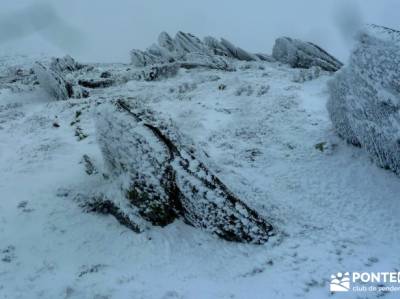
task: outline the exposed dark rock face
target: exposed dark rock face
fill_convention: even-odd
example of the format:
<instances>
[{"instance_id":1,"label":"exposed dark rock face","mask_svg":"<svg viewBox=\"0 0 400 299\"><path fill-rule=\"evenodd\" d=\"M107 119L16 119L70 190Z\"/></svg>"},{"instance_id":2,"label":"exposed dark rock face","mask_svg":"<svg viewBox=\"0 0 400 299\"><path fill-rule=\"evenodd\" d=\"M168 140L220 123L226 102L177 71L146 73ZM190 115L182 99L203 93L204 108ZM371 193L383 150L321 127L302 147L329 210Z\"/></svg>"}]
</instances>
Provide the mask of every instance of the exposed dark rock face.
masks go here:
<instances>
[{"instance_id":1,"label":"exposed dark rock face","mask_svg":"<svg viewBox=\"0 0 400 299\"><path fill-rule=\"evenodd\" d=\"M115 81L111 79L96 79L98 80L92 79L80 79L78 82L78 84L84 87L93 89L100 88L104 88L109 87L115 84Z\"/></svg>"},{"instance_id":2,"label":"exposed dark rock face","mask_svg":"<svg viewBox=\"0 0 400 299\"><path fill-rule=\"evenodd\" d=\"M159 119L152 112L142 109L138 111L134 110L122 101L118 101L115 106L105 108L99 115L97 123L98 140L107 166L112 176L120 181L126 197L133 205L139 209L139 214L145 219L156 225L166 226L180 216L190 225L201 228L217 235L226 240L259 244L266 242L272 233L272 226L263 219L238 198L201 162L192 142L180 134L172 122Z\"/></svg>"},{"instance_id":3,"label":"exposed dark rock face","mask_svg":"<svg viewBox=\"0 0 400 299\"><path fill-rule=\"evenodd\" d=\"M50 96L56 100L66 100L72 96L72 85L67 82L62 75L57 72L47 68L43 65L37 61L33 68L34 72L36 75L40 85Z\"/></svg>"},{"instance_id":4,"label":"exposed dark rock face","mask_svg":"<svg viewBox=\"0 0 400 299\"><path fill-rule=\"evenodd\" d=\"M136 233L140 233L141 231L140 227L136 223L131 220L129 216L124 213L121 208L116 205L111 201L103 198L97 198L89 200L85 204L81 206L86 209L87 212L91 212L114 216L117 221L122 225L128 228Z\"/></svg>"},{"instance_id":5,"label":"exposed dark rock face","mask_svg":"<svg viewBox=\"0 0 400 299\"><path fill-rule=\"evenodd\" d=\"M203 41L189 33L178 32L174 38L173 38L163 31L158 38L158 44L154 44L145 51L135 50L131 50L131 60L132 64L138 67L142 67L157 64L176 62L182 63L182 65L190 65L198 67L205 67L226 70L231 70L232 66L228 66L221 67L221 65L229 65L229 59L233 59L245 61L250 61L271 60L270 56L263 54L252 54L234 45L225 39L218 40L212 37L206 37Z\"/></svg>"},{"instance_id":6,"label":"exposed dark rock face","mask_svg":"<svg viewBox=\"0 0 400 299\"><path fill-rule=\"evenodd\" d=\"M176 63L166 63L168 64L164 64L151 67L142 71L141 75L145 81L154 81L162 79L167 79L173 77L177 75L179 71L180 65Z\"/></svg>"},{"instance_id":7,"label":"exposed dark rock face","mask_svg":"<svg viewBox=\"0 0 400 299\"><path fill-rule=\"evenodd\" d=\"M331 96L328 102L328 110L334 126L338 134L350 143L361 146L368 152L379 166L393 170L396 174L400 174L400 73L399 69L400 61L400 32L395 30L374 25L369 25L358 36L358 43L350 58L350 63L335 75L329 86Z\"/></svg>"},{"instance_id":8,"label":"exposed dark rock face","mask_svg":"<svg viewBox=\"0 0 400 299\"><path fill-rule=\"evenodd\" d=\"M324 70L331 72L335 72L340 69L343 65L341 62L318 46L312 43L286 37L282 37L277 39L273 48L273 58L280 62L288 64L294 68L302 68L319 67Z\"/></svg>"}]
</instances>

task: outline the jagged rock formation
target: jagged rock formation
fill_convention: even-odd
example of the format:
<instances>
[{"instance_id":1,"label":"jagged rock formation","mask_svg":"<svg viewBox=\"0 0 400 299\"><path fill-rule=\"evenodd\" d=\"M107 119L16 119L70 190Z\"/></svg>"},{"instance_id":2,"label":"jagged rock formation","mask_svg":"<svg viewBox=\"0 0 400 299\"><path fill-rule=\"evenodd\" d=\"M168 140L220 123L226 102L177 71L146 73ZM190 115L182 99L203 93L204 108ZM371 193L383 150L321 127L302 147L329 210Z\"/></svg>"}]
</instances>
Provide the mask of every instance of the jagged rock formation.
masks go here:
<instances>
[{"instance_id":1,"label":"jagged rock formation","mask_svg":"<svg viewBox=\"0 0 400 299\"><path fill-rule=\"evenodd\" d=\"M400 32L387 28L371 25L365 28L358 36L358 43L351 56L349 65L342 69L329 84L330 96L328 104L328 110L334 126L338 134L347 141L366 149L373 159L382 167L390 169L400 175L400 73L399 69L400 61Z\"/></svg>"},{"instance_id":2,"label":"jagged rock formation","mask_svg":"<svg viewBox=\"0 0 400 299\"><path fill-rule=\"evenodd\" d=\"M66 100L72 96L73 92L72 85L65 80L62 75L57 72L49 69L40 63L36 62L33 68L34 72L36 75L40 85L50 96L56 100Z\"/></svg>"},{"instance_id":3,"label":"jagged rock formation","mask_svg":"<svg viewBox=\"0 0 400 299\"><path fill-rule=\"evenodd\" d=\"M195 68L199 66L227 70L233 69L229 64L229 59L233 59L245 61L272 61L271 57L265 54L252 54L234 45L225 39L218 40L212 37L207 37L202 41L194 35L188 33L178 32L174 38L170 37L166 32L162 32L159 36L158 43L151 46L146 51L136 50L131 50L131 60L132 64L138 67L142 67L157 64L176 62L181 62L187 66L188 64Z\"/></svg>"},{"instance_id":4,"label":"jagged rock formation","mask_svg":"<svg viewBox=\"0 0 400 299\"><path fill-rule=\"evenodd\" d=\"M71 72L76 71L81 69L85 66L75 61L71 56L67 55L61 58L52 58L49 69L50 68L52 70L60 73L65 72Z\"/></svg>"},{"instance_id":5,"label":"jagged rock formation","mask_svg":"<svg viewBox=\"0 0 400 299\"><path fill-rule=\"evenodd\" d=\"M305 42L297 39L292 39L288 37L282 37L277 39L273 48L273 53L272 55L277 61L288 64L294 68L309 68L315 66L317 66L326 71L335 72L340 69L343 65L340 61L315 44L309 42Z\"/></svg>"},{"instance_id":6,"label":"jagged rock formation","mask_svg":"<svg viewBox=\"0 0 400 299\"><path fill-rule=\"evenodd\" d=\"M117 108L111 105L99 113L97 124L98 140L107 166L112 177L116 178L120 181L126 197L130 203L137 207L141 216L155 225L163 226L173 222L176 218L181 217L189 224L203 229L230 241L246 242L260 244L266 242L272 233L272 226L263 219L233 194L199 159L200 154L196 152L194 145L186 137L182 136L171 121L164 121L154 115L150 111L141 109L137 112L130 107L123 101L119 100L116 104Z\"/></svg>"}]
</instances>

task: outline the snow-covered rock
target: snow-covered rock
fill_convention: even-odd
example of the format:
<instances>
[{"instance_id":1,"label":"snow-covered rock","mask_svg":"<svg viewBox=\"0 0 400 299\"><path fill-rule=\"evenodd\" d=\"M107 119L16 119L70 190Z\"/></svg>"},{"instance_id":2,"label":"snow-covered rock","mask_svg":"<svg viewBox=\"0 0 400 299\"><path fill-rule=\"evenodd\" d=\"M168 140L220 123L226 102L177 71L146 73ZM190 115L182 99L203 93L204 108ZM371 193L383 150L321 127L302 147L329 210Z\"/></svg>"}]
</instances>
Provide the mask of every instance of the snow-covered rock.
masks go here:
<instances>
[{"instance_id":1,"label":"snow-covered rock","mask_svg":"<svg viewBox=\"0 0 400 299\"><path fill-rule=\"evenodd\" d=\"M192 34L179 31L174 38L164 31L159 35L158 44L154 44L145 51L135 50L131 50L131 63L138 67L142 67L155 64L175 62L182 62L195 65L204 66L216 69L232 69L232 67L226 68L221 68L221 60L225 64L229 63L228 59L247 61L270 61L274 60L269 55L263 54L252 54L234 45L225 39L218 40L212 37L205 37L203 41Z\"/></svg>"},{"instance_id":2,"label":"snow-covered rock","mask_svg":"<svg viewBox=\"0 0 400 299\"><path fill-rule=\"evenodd\" d=\"M67 71L71 72L76 71L84 67L83 66L83 65L75 61L71 56L67 55L61 58L52 58L50 65L50 69L57 72L61 73Z\"/></svg>"},{"instance_id":3,"label":"snow-covered rock","mask_svg":"<svg viewBox=\"0 0 400 299\"><path fill-rule=\"evenodd\" d=\"M50 96L56 100L66 100L71 97L73 92L71 84L70 84L64 79L62 75L57 72L47 68L46 66L38 62L34 64L33 69L41 86Z\"/></svg>"},{"instance_id":4,"label":"snow-covered rock","mask_svg":"<svg viewBox=\"0 0 400 299\"><path fill-rule=\"evenodd\" d=\"M140 76L146 81L152 81L174 77L178 74L180 66L179 64L175 63L164 63L166 64L155 65L147 68L142 71Z\"/></svg>"},{"instance_id":5,"label":"snow-covered rock","mask_svg":"<svg viewBox=\"0 0 400 299\"><path fill-rule=\"evenodd\" d=\"M223 38L222 38L220 43L221 43L222 46L226 48L228 52L230 57L240 60L245 61L254 61L258 60L257 56L246 51L238 47L237 47L227 40Z\"/></svg>"},{"instance_id":6,"label":"snow-covered rock","mask_svg":"<svg viewBox=\"0 0 400 299\"><path fill-rule=\"evenodd\" d=\"M178 208L174 204L174 193L173 186L169 185L169 181L172 171L168 164L169 155L167 150L161 145L157 137L151 133L151 129L146 127L137 119L124 112L118 111L113 107L103 107L97 119L97 138L100 145L107 168L112 176L122 178L123 185L122 187L128 200L138 208L141 216L155 225L165 226L176 219L178 212Z\"/></svg>"},{"instance_id":7,"label":"snow-covered rock","mask_svg":"<svg viewBox=\"0 0 400 299\"><path fill-rule=\"evenodd\" d=\"M198 67L228 71L234 71L236 68L223 57L205 54L203 53L188 53L185 57L185 61L179 63L182 68L190 69Z\"/></svg>"},{"instance_id":8,"label":"snow-covered rock","mask_svg":"<svg viewBox=\"0 0 400 299\"><path fill-rule=\"evenodd\" d=\"M135 49L130 52L131 62L134 65L139 67L143 67L160 63L164 63L167 62L167 61L150 53Z\"/></svg>"},{"instance_id":9,"label":"snow-covered rock","mask_svg":"<svg viewBox=\"0 0 400 299\"><path fill-rule=\"evenodd\" d=\"M97 123L98 140L107 166L112 176L120 181L127 200L139 209L139 214L145 219L156 225L164 226L172 222L178 217L183 217L186 223L213 233L226 240L259 244L266 242L271 234L272 226L263 219L233 194L208 168L199 158L194 145L187 137L183 136L171 121L162 120L149 111L143 110L136 112L123 101L118 101L115 106L108 105L100 112Z\"/></svg>"},{"instance_id":10,"label":"snow-covered rock","mask_svg":"<svg viewBox=\"0 0 400 299\"><path fill-rule=\"evenodd\" d=\"M179 31L176 35L174 40L175 48L178 54L183 55L187 53L207 53L208 49L201 40L192 34Z\"/></svg>"},{"instance_id":11,"label":"snow-covered rock","mask_svg":"<svg viewBox=\"0 0 400 299\"><path fill-rule=\"evenodd\" d=\"M340 69L343 64L334 57L318 46L312 43L286 37L282 37L277 39L273 48L273 58L283 63L289 64L291 67L298 68L309 68L315 66L317 66L326 71L334 72Z\"/></svg>"},{"instance_id":12,"label":"snow-covered rock","mask_svg":"<svg viewBox=\"0 0 400 299\"><path fill-rule=\"evenodd\" d=\"M358 36L358 43L350 58L349 65L339 72L330 83L329 87L331 95L328 105L330 116L337 133L347 141L365 148L379 165L400 174L400 73L399 69L400 61L400 32L387 28L371 25L365 28Z\"/></svg>"}]
</instances>

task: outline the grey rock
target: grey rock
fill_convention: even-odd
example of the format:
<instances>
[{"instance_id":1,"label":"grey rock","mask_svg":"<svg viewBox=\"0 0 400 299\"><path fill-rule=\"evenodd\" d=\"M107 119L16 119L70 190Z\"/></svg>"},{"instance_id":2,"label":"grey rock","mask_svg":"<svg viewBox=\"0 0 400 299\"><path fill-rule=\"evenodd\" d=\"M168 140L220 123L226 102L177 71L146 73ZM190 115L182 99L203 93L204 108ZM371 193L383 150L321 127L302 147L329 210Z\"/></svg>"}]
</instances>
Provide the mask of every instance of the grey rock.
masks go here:
<instances>
[{"instance_id":1,"label":"grey rock","mask_svg":"<svg viewBox=\"0 0 400 299\"><path fill-rule=\"evenodd\" d=\"M138 209L141 216L155 225L167 225L179 217L183 218L186 223L217 235L225 240L260 244L266 242L272 234L272 226L231 192L209 169L201 160L202 155L197 151L194 145L187 137L183 136L171 121L161 119L148 110L136 110L129 106L125 101L118 100L116 106L106 107L99 115L97 123L98 140L107 166L112 178L120 180L127 199Z\"/></svg>"},{"instance_id":2,"label":"grey rock","mask_svg":"<svg viewBox=\"0 0 400 299\"><path fill-rule=\"evenodd\" d=\"M330 96L328 103L328 110L335 129L340 136L352 144L358 145L365 149L379 166L389 169L400 175L400 74L399 70L400 60L400 32L395 30L370 24L359 33L357 45L351 56L349 64L336 74L334 78L329 84Z\"/></svg>"},{"instance_id":3,"label":"grey rock","mask_svg":"<svg viewBox=\"0 0 400 299\"><path fill-rule=\"evenodd\" d=\"M134 66L140 67L144 67L147 66L164 62L161 58L147 52L146 52L139 50L133 50L130 52L131 62Z\"/></svg>"},{"instance_id":4,"label":"grey rock","mask_svg":"<svg viewBox=\"0 0 400 299\"><path fill-rule=\"evenodd\" d=\"M40 85L50 96L56 100L66 100L71 97L73 92L72 85L67 82L62 75L55 71L49 69L40 63L36 62L33 67L34 72L36 75Z\"/></svg>"},{"instance_id":5,"label":"grey rock","mask_svg":"<svg viewBox=\"0 0 400 299\"><path fill-rule=\"evenodd\" d=\"M170 52L172 52L176 51L176 48L174 40L171 37L168 33L164 32L161 32L158 38L158 43L160 47L165 49Z\"/></svg>"},{"instance_id":6,"label":"grey rock","mask_svg":"<svg viewBox=\"0 0 400 299\"><path fill-rule=\"evenodd\" d=\"M94 89L99 88L106 88L111 86L115 84L115 80L114 79L106 78L105 79L101 78L102 79L80 79L78 80L78 84L83 87Z\"/></svg>"},{"instance_id":7,"label":"grey rock","mask_svg":"<svg viewBox=\"0 0 400 299\"><path fill-rule=\"evenodd\" d=\"M146 81L155 81L163 79L167 79L173 77L174 77L178 74L180 66L178 63L166 63L164 64L156 65L149 67L145 69L141 72L141 77Z\"/></svg>"},{"instance_id":8,"label":"grey rock","mask_svg":"<svg viewBox=\"0 0 400 299\"><path fill-rule=\"evenodd\" d=\"M188 53L185 58L185 61L179 63L182 68L190 69L194 68L201 67L220 70L227 71L233 71L236 69L223 57L200 53Z\"/></svg>"},{"instance_id":9,"label":"grey rock","mask_svg":"<svg viewBox=\"0 0 400 299\"><path fill-rule=\"evenodd\" d=\"M195 52L202 53L207 53L208 51L207 47L206 47L200 39L193 35L189 33L185 33L181 31L179 31L176 35L174 40L175 46L176 49L179 54L191 53Z\"/></svg>"},{"instance_id":10,"label":"grey rock","mask_svg":"<svg viewBox=\"0 0 400 299\"><path fill-rule=\"evenodd\" d=\"M335 72L340 69L343 65L340 61L318 46L312 43L286 37L282 37L277 39L273 48L273 58L280 62L288 64L294 68L309 68L315 66L317 66L326 71Z\"/></svg>"},{"instance_id":11,"label":"grey rock","mask_svg":"<svg viewBox=\"0 0 400 299\"><path fill-rule=\"evenodd\" d=\"M246 61L254 61L258 60L257 56L248 52L240 48L235 46L227 40L223 38L221 40L221 45L226 48L229 53L229 56L235 58L239 60Z\"/></svg>"},{"instance_id":12,"label":"grey rock","mask_svg":"<svg viewBox=\"0 0 400 299\"><path fill-rule=\"evenodd\" d=\"M262 53L256 53L253 55L257 56L258 59L262 61L273 62L277 61L270 55Z\"/></svg>"},{"instance_id":13,"label":"grey rock","mask_svg":"<svg viewBox=\"0 0 400 299\"><path fill-rule=\"evenodd\" d=\"M233 70L232 66L226 67L229 63L228 59L247 61L272 61L272 57L265 54L252 54L234 45L225 39L218 40L212 37L206 37L203 41L192 34L179 31L174 38L164 32L159 35L158 44L154 44L145 51L135 50L131 50L131 63L138 67L151 66L149 65L177 62L182 63L183 66L192 67L199 66L223 70Z\"/></svg>"},{"instance_id":14,"label":"grey rock","mask_svg":"<svg viewBox=\"0 0 400 299\"><path fill-rule=\"evenodd\" d=\"M75 61L71 56L67 55L61 58L52 58L49 68L54 71L59 73L66 72L71 72L76 71L81 69L85 66Z\"/></svg>"}]
</instances>

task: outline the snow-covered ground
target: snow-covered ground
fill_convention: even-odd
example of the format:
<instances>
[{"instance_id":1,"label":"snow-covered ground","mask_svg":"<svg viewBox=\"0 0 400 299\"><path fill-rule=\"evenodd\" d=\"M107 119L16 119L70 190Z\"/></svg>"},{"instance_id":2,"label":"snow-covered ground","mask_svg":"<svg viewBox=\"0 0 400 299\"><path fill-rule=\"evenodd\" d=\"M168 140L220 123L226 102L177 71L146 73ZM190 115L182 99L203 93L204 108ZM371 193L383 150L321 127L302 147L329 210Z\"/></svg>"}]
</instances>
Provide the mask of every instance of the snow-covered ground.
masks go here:
<instances>
[{"instance_id":1,"label":"snow-covered ground","mask_svg":"<svg viewBox=\"0 0 400 299\"><path fill-rule=\"evenodd\" d=\"M55 102L39 89L27 92L13 93L6 89L0 89L0 298L276 298L357 298L358 293L334 294L329 293L330 274L348 271L400 271L400 179L393 174L374 165L362 150L348 145L335 136L325 106L328 97L326 89L327 76L303 83L294 83L292 79L296 71L275 63L240 63L237 72L199 70L181 71L177 77L157 82L131 81L124 85L95 91L90 98ZM81 161L84 154L90 155L101 169L103 162L95 134L94 113L101 103L118 98L139 101L176 122L183 133L191 136L198 146L209 155L209 164L222 180L246 202L274 225L277 234L264 245L249 245L227 242L178 221L164 228L149 227L142 234L137 234L120 225L112 216L85 213L73 197L101 188L104 182L101 176L88 176ZM378 295L387 298L398 298L398 293L359 293L360 298L374 298ZM81 140L74 134L78 125L87 137ZM104 70L121 66L101 65Z\"/></svg>"}]
</instances>

